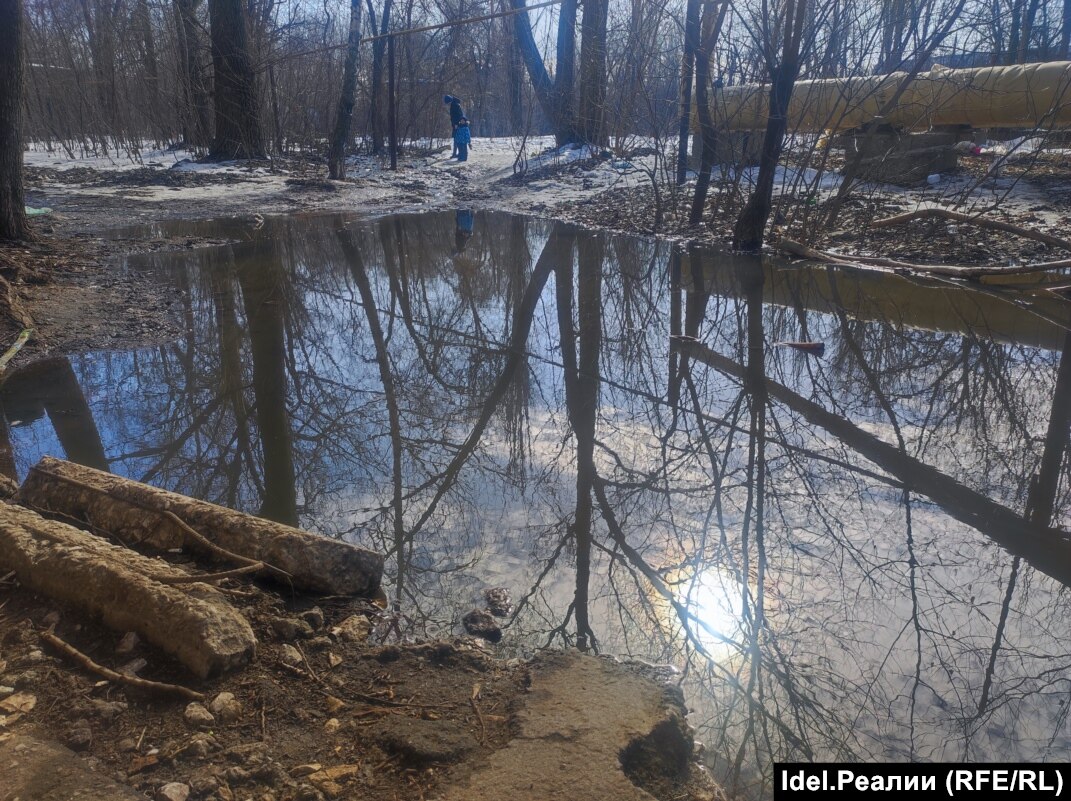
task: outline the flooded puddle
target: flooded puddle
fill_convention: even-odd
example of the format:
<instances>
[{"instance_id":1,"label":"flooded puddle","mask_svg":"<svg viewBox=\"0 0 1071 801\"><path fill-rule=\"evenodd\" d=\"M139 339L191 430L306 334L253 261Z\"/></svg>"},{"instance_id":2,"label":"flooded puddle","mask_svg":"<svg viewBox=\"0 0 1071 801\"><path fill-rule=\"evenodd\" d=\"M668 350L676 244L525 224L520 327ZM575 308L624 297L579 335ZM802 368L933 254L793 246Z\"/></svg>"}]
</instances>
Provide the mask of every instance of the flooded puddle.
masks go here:
<instances>
[{"instance_id":1,"label":"flooded puddle","mask_svg":"<svg viewBox=\"0 0 1071 801\"><path fill-rule=\"evenodd\" d=\"M129 269L150 270L169 290L187 323L184 339L156 348L46 360L11 375L0 391L15 468L20 477L44 454L56 455L389 553L388 583L405 637L452 632L486 587L507 586L517 604L502 647L518 650L579 640L607 654L678 665L701 738L719 778L761 797L774 759L1063 760L1071 746L1067 704L1071 670L1071 552L1066 452L1071 404L1071 303L984 286L970 290L894 276L799 268L511 216L460 211L367 220L325 216L164 226L166 234L231 239L232 245L130 258Z\"/></svg>"}]
</instances>

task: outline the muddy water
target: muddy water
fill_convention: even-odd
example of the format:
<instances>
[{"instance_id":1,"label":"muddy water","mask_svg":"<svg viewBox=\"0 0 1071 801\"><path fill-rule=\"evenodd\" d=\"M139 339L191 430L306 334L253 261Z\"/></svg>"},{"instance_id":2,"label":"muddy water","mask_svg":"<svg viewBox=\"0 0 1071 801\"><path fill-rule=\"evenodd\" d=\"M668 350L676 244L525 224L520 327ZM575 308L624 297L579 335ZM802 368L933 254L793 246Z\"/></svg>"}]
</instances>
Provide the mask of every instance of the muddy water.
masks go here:
<instances>
[{"instance_id":1,"label":"muddy water","mask_svg":"<svg viewBox=\"0 0 1071 801\"><path fill-rule=\"evenodd\" d=\"M625 237L608 237L542 221L461 211L363 222L338 215L180 225L154 234L227 238L233 245L132 259L128 269L149 270L170 290L186 321L186 337L163 347L52 360L11 376L0 394L18 474L47 452L389 552L389 590L399 606L392 637L448 633L488 586L508 586L518 604L502 647L520 652L544 643L585 642L605 653L685 666L683 681L714 768L725 780L762 797L773 759L997 760L1065 758L1071 743L1067 704L1071 667L1071 556L1066 451L1071 406L1070 308L1059 297L792 267ZM793 348L784 342L821 342L824 354Z\"/></svg>"}]
</instances>

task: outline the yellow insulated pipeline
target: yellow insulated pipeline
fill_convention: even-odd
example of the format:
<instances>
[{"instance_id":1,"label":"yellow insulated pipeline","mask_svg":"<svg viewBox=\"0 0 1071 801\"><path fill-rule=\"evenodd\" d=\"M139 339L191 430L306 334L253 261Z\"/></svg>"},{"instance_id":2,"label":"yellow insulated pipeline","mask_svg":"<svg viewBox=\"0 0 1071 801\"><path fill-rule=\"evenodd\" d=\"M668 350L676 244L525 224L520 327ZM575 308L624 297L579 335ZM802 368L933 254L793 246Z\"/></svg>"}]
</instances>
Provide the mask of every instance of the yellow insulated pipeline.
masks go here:
<instances>
[{"instance_id":1,"label":"yellow insulated pipeline","mask_svg":"<svg viewBox=\"0 0 1071 801\"><path fill-rule=\"evenodd\" d=\"M974 127L1029 127L1052 128L1071 126L1071 62L1042 63L955 70L937 67L912 79L896 103L884 116L881 122L902 130L926 130L934 126L967 125ZM874 120L908 75L900 72L886 75L828 79L796 82L788 113L790 131L846 130L860 127ZM739 131L764 129L767 123L769 86L743 85L717 90L713 102L714 119L718 129Z\"/></svg>"}]
</instances>

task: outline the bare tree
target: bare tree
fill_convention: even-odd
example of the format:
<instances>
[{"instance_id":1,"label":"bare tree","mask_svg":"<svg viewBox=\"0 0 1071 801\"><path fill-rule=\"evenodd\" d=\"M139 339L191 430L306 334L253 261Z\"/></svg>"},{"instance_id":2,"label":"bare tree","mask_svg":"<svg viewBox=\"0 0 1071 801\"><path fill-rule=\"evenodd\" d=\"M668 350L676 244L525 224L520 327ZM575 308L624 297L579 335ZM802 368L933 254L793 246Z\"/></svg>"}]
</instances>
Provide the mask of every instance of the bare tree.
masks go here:
<instances>
[{"instance_id":1,"label":"bare tree","mask_svg":"<svg viewBox=\"0 0 1071 801\"><path fill-rule=\"evenodd\" d=\"M24 208L23 175L22 109L24 77L24 53L23 48L24 26L22 0L0 0L0 240L22 240L31 235Z\"/></svg>"},{"instance_id":2,"label":"bare tree","mask_svg":"<svg viewBox=\"0 0 1071 801\"><path fill-rule=\"evenodd\" d=\"M564 0L560 6L556 44L555 75L551 77L534 37L531 22L526 12L513 15L516 44L522 56L538 101L545 115L550 122L558 145L562 145L576 140L577 136L573 115L573 98L575 78L575 35L577 4L576 0ZM524 9L526 0L509 0L513 9Z\"/></svg>"},{"instance_id":3,"label":"bare tree","mask_svg":"<svg viewBox=\"0 0 1071 801\"><path fill-rule=\"evenodd\" d=\"M600 146L608 143L604 124L606 88L607 8L607 0L584 0L581 24L581 42L578 109L576 132L580 141Z\"/></svg>"},{"instance_id":4,"label":"bare tree","mask_svg":"<svg viewBox=\"0 0 1071 801\"><path fill-rule=\"evenodd\" d=\"M214 78L215 110L215 134L210 154L215 159L237 159L262 158L265 154L260 116L260 103L252 57L246 7L240 0L209 0Z\"/></svg>"},{"instance_id":5,"label":"bare tree","mask_svg":"<svg viewBox=\"0 0 1071 801\"><path fill-rule=\"evenodd\" d=\"M808 6L807 0L785 0L782 13L777 15L772 29L766 16L763 20L763 53L771 85L769 93L769 115L762 148L756 185L735 224L733 234L733 248L742 251L758 251L762 246L766 226L772 207L772 195L776 168L782 151L787 130L787 111L800 66L800 53L805 31ZM776 53L778 35L783 41L780 57Z\"/></svg>"},{"instance_id":6,"label":"bare tree","mask_svg":"<svg viewBox=\"0 0 1071 801\"><path fill-rule=\"evenodd\" d=\"M355 100L355 92L357 76L357 63L359 54L361 6L360 0L351 0L349 29L346 56L343 72L343 77L334 130L328 155L329 174L332 179L341 180L345 178L346 171L345 158L345 148L350 136L350 128Z\"/></svg>"}]
</instances>

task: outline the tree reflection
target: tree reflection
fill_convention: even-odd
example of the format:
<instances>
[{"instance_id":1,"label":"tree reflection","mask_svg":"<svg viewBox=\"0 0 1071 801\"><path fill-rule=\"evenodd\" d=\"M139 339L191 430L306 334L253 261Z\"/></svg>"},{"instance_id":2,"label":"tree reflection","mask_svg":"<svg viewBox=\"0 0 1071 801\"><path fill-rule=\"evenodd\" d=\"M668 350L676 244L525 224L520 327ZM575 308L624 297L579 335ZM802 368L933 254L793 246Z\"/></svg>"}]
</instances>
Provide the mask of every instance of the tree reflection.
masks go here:
<instances>
[{"instance_id":1,"label":"tree reflection","mask_svg":"<svg viewBox=\"0 0 1071 801\"><path fill-rule=\"evenodd\" d=\"M361 543L389 554L395 606L390 637L448 631L488 584L507 584L518 598L507 639L518 650L549 642L677 664L716 769L743 794L765 794L774 759L1043 759L1065 753L1071 729L1054 696L1065 695L1071 657L1067 642L1069 557L1067 440L1071 426L1071 303L903 279L850 275L582 231L555 223L478 212L472 222L452 212L362 222L340 216L272 220L256 231L237 220L206 231L233 244L191 254L143 256L138 263L169 283L188 321L185 339L153 350L80 356L49 380L74 416L53 418L34 388L11 377L1 394L19 471L44 451L63 451L136 477ZM776 344L800 339L824 342L824 360Z\"/></svg>"}]
</instances>

